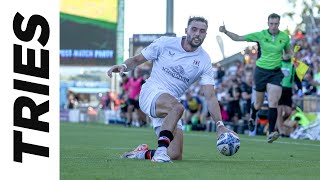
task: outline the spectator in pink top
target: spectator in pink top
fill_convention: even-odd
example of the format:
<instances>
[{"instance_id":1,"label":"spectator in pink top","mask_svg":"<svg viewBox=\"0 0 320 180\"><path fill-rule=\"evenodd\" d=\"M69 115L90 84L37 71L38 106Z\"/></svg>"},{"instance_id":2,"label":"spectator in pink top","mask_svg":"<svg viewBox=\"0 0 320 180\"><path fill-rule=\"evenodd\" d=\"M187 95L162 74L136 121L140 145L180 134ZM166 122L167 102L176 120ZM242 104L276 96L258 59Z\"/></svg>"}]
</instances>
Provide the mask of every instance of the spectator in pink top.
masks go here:
<instances>
[{"instance_id":1,"label":"spectator in pink top","mask_svg":"<svg viewBox=\"0 0 320 180\"><path fill-rule=\"evenodd\" d=\"M119 97L121 100L122 101L120 106L121 118L125 119L127 123L128 111L128 97L129 85L130 87L129 82L129 78L126 74L122 74L121 76L122 82L121 81L120 86L122 90L122 91Z\"/></svg>"},{"instance_id":2,"label":"spectator in pink top","mask_svg":"<svg viewBox=\"0 0 320 180\"><path fill-rule=\"evenodd\" d=\"M122 81L120 85L122 88L125 94L126 93L127 93L129 89L129 85L130 87L129 83L129 79L127 75L125 74L123 74L122 77Z\"/></svg>"},{"instance_id":3,"label":"spectator in pink top","mask_svg":"<svg viewBox=\"0 0 320 180\"><path fill-rule=\"evenodd\" d=\"M128 104L129 104L128 108L127 121L126 125L129 126L131 126L133 117L133 111L136 110L137 110L140 125L142 126L146 125L146 118L144 113L140 110L139 101L139 96L141 89L142 84L145 82L143 78L141 73L141 69L137 68L135 68L135 69L133 72L133 76L129 78L128 85L129 83L129 90L128 88L129 97Z\"/></svg>"}]
</instances>

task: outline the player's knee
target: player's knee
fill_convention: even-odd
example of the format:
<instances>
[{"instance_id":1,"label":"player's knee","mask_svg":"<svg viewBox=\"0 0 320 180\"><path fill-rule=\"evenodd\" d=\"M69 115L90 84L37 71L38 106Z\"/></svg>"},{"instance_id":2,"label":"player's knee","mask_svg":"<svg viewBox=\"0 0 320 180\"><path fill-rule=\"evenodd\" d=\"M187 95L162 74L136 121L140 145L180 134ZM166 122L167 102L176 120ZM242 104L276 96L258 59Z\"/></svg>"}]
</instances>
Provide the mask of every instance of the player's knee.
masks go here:
<instances>
[{"instance_id":1,"label":"player's knee","mask_svg":"<svg viewBox=\"0 0 320 180\"><path fill-rule=\"evenodd\" d=\"M184 111L184 106L182 104L178 103L176 104L174 104L172 108L172 112L173 111L180 116L182 116L182 115Z\"/></svg>"}]
</instances>

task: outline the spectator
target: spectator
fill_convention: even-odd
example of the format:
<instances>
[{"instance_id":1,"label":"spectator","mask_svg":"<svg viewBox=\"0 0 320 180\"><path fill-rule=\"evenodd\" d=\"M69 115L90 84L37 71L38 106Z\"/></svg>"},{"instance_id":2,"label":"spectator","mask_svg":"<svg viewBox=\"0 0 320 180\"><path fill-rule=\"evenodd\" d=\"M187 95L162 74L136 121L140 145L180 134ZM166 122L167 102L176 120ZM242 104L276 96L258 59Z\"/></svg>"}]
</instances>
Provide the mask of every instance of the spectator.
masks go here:
<instances>
[{"instance_id":1,"label":"spectator","mask_svg":"<svg viewBox=\"0 0 320 180\"><path fill-rule=\"evenodd\" d=\"M306 73L306 74L302 82L302 91L304 95L316 95L317 90L316 87L316 83L313 79L313 75L312 77L311 73Z\"/></svg>"},{"instance_id":2,"label":"spectator","mask_svg":"<svg viewBox=\"0 0 320 180\"><path fill-rule=\"evenodd\" d=\"M141 89L143 83L145 82L143 78L141 73L141 69L139 69L138 67L133 70L133 76L129 78L128 82L129 84L129 91L128 89L129 97L128 101L129 107L128 105L127 121L126 125L129 127L131 126L133 118L133 113L136 109L137 111L138 119L140 126L145 126L146 124L146 116L141 110L139 104L139 96Z\"/></svg>"},{"instance_id":3,"label":"spectator","mask_svg":"<svg viewBox=\"0 0 320 180\"><path fill-rule=\"evenodd\" d=\"M240 103L241 91L237 79L231 79L232 83L230 89L229 89L227 98L228 102L227 110L229 118L229 121L233 123L234 127L234 131L237 132L238 122L241 118L242 116L241 112Z\"/></svg>"},{"instance_id":4,"label":"spectator","mask_svg":"<svg viewBox=\"0 0 320 180\"><path fill-rule=\"evenodd\" d=\"M193 117L194 116L196 117L193 119L200 120L201 115L202 105L200 98L196 95L194 93L193 95L191 91L187 91L186 94L186 99L183 103L186 111L186 117L187 123L193 122L191 121Z\"/></svg>"},{"instance_id":5,"label":"spectator","mask_svg":"<svg viewBox=\"0 0 320 180\"><path fill-rule=\"evenodd\" d=\"M78 104L78 101L76 97L73 93L69 92L68 96L68 100L67 107L69 109L73 109L77 108Z\"/></svg>"},{"instance_id":6,"label":"spectator","mask_svg":"<svg viewBox=\"0 0 320 180\"><path fill-rule=\"evenodd\" d=\"M245 80L243 81L242 82L240 87L241 91L241 97L243 100L244 101L243 106L243 113L245 117L246 120L249 120L251 104L252 100L252 89L253 81L252 74L249 70L249 72L245 73Z\"/></svg>"}]
</instances>

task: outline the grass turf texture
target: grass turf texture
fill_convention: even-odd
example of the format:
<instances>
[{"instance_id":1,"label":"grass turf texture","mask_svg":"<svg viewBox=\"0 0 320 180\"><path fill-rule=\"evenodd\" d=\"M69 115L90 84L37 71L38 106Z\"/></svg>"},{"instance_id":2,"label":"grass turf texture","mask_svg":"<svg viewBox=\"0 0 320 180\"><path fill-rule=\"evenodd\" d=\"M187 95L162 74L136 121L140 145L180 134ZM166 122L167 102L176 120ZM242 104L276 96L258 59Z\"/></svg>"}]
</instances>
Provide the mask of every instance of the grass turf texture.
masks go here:
<instances>
[{"instance_id":1,"label":"grass turf texture","mask_svg":"<svg viewBox=\"0 0 320 180\"><path fill-rule=\"evenodd\" d=\"M216 149L216 133L198 132L191 132L185 133L184 140L184 145L183 160L172 163L155 163L145 160L140 160L120 159L120 155L124 152L132 150L138 145L142 143L148 143L149 149L153 149L157 146L155 134L152 128L127 128L117 125L88 124L66 123L61 123L60 127L60 179L65 180L89 180L122 179L219 179L245 180L256 179L277 180L312 179L319 179L320 175L320 142L305 140L294 140L286 138L281 138L271 144L267 143L264 136L249 137L245 135L240 135L241 143L240 149L234 156L228 157L221 155Z\"/></svg>"}]
</instances>

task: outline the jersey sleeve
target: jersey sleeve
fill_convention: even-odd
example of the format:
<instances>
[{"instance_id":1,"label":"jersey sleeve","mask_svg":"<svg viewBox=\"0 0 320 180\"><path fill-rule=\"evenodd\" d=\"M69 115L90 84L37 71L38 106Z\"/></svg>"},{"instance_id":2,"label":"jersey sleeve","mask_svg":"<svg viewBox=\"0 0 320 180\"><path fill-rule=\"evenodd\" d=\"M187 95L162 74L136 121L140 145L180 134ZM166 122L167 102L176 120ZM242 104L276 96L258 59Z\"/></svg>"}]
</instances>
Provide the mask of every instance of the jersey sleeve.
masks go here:
<instances>
[{"instance_id":1,"label":"jersey sleeve","mask_svg":"<svg viewBox=\"0 0 320 180\"><path fill-rule=\"evenodd\" d=\"M214 73L211 63L208 63L204 68L203 74L200 77L200 79L199 84L202 85L214 85Z\"/></svg>"},{"instance_id":2,"label":"jersey sleeve","mask_svg":"<svg viewBox=\"0 0 320 180\"><path fill-rule=\"evenodd\" d=\"M245 40L249 42L258 42L260 40L261 32L256 32L252 33L244 35Z\"/></svg>"},{"instance_id":3,"label":"jersey sleeve","mask_svg":"<svg viewBox=\"0 0 320 180\"><path fill-rule=\"evenodd\" d=\"M153 61L157 59L158 59L159 56L162 50L163 44L163 37L161 37L155 40L149 45L142 50L141 52L144 57L148 60Z\"/></svg>"}]
</instances>

